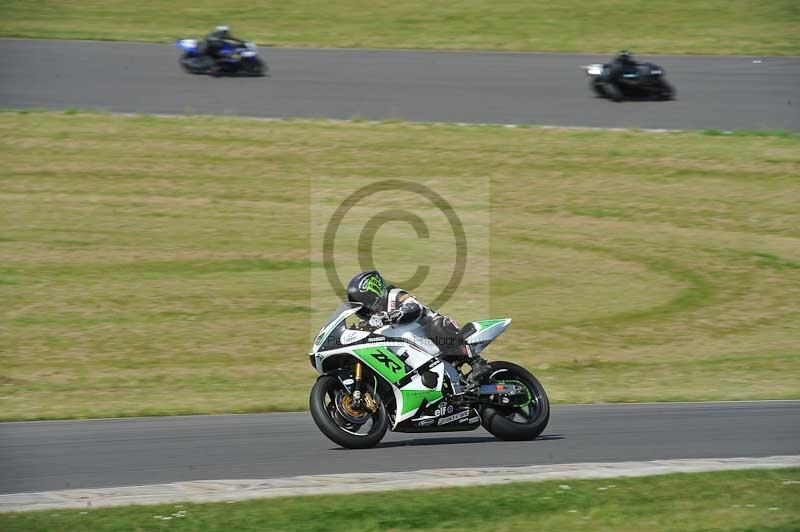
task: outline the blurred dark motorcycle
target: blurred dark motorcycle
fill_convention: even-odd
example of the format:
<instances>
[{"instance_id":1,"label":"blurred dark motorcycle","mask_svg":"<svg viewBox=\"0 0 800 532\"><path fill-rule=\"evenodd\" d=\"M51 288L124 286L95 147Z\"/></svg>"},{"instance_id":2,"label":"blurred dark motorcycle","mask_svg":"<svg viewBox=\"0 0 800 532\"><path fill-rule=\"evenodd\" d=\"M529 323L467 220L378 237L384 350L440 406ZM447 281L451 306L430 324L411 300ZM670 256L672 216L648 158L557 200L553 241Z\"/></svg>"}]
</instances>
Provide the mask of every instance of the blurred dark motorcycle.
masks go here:
<instances>
[{"instance_id":1,"label":"blurred dark motorcycle","mask_svg":"<svg viewBox=\"0 0 800 532\"><path fill-rule=\"evenodd\" d=\"M590 87L598 97L610 99L617 102L625 100L670 100L675 99L676 92L673 86L666 81L664 68L652 63L637 63L636 65L625 68L621 77L618 81L611 80L611 64L591 64L583 67L591 78Z\"/></svg>"}]
</instances>

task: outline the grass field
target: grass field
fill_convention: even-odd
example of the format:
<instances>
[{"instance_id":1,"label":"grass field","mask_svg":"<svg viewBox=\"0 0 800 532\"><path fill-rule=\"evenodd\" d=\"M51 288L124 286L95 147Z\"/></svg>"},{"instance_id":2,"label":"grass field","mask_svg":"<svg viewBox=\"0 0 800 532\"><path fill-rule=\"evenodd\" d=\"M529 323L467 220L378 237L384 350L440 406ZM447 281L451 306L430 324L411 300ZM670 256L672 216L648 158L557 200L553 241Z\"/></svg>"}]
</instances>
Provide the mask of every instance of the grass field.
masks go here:
<instances>
[{"instance_id":1,"label":"grass field","mask_svg":"<svg viewBox=\"0 0 800 532\"><path fill-rule=\"evenodd\" d=\"M201 36L218 24L230 24L236 33L259 42L283 46L467 49L608 53L626 47L642 53L684 54L800 55L800 5L794 0L679 0L654 4L645 0L595 0L589 4L578 0L493 2L489 0L467 0L433 3L420 0L366 2L354 0L287 2L233 0L222 3L211 0L144 0L134 3L117 0L6 0L0 3L1 36L70 39L98 39L166 42L181 36Z\"/></svg>"},{"instance_id":2,"label":"grass field","mask_svg":"<svg viewBox=\"0 0 800 532\"><path fill-rule=\"evenodd\" d=\"M312 301L313 280L325 277L311 225L315 194L330 198L381 178L415 176L453 201L472 201L464 223L481 222L488 232L482 243L491 274L471 275L443 310L459 321L511 315L514 325L486 351L486 357L520 362L540 376L554 402L574 402L799 398L800 352L800 135L663 133L324 121L278 121L201 117L106 116L101 114L0 112L0 418L6 420L163 414L303 410L315 375L306 356L320 317L337 305L333 295ZM403 243L380 255L378 266L393 279L407 278L417 264L408 256L417 237L404 224L396 224ZM425 302L435 297L425 284L415 292ZM433 250L445 262L448 253Z\"/></svg>"},{"instance_id":3,"label":"grass field","mask_svg":"<svg viewBox=\"0 0 800 532\"><path fill-rule=\"evenodd\" d=\"M407 530L453 530L458 529L514 531L544 530L685 531L717 530L736 531L786 531L800 528L800 469L784 469L673 475L635 478L509 484L496 486L272 499L227 503L121 507L109 509L31 512L0 515L0 527L7 532L56 530L85 531L130 530L186 530L221 531L277 530L310 531L351 530L356 516L359 531Z\"/></svg>"}]
</instances>

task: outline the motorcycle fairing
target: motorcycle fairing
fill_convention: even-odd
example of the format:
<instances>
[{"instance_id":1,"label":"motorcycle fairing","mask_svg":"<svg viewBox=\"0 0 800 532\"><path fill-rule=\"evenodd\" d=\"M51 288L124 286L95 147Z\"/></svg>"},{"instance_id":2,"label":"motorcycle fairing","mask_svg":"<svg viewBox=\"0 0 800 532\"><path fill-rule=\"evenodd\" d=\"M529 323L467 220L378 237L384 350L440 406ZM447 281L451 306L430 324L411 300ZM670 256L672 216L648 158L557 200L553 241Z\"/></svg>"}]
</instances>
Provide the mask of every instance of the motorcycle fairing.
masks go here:
<instances>
[{"instance_id":1,"label":"motorcycle fairing","mask_svg":"<svg viewBox=\"0 0 800 532\"><path fill-rule=\"evenodd\" d=\"M318 335L315 339L313 347L310 355L313 355L322 350L332 332L338 328L348 318L357 312L362 306L346 303L339 306L329 318L327 322L323 326ZM336 340L340 340L338 337Z\"/></svg>"},{"instance_id":2,"label":"motorcycle fairing","mask_svg":"<svg viewBox=\"0 0 800 532\"><path fill-rule=\"evenodd\" d=\"M317 366L319 371L326 357L341 354L349 354L360 360L390 384L397 405L394 426L401 422L414 416L420 408L433 404L441 400L443 396L444 374L444 365L432 357L425 363L415 368L410 367L400 357L406 350L414 349L406 344L396 342L384 342L386 343L359 344L352 347L332 350L317 354ZM420 370L436 374L436 386L432 389L423 384Z\"/></svg>"},{"instance_id":3,"label":"motorcycle fairing","mask_svg":"<svg viewBox=\"0 0 800 532\"><path fill-rule=\"evenodd\" d=\"M664 77L666 73L664 69L658 65L648 62L638 63L634 66L625 68L622 78L630 82L634 82L644 84L644 85L653 83ZM596 63L582 66L582 68L586 70L588 75L593 78L606 78L609 74L611 64L600 64Z\"/></svg>"},{"instance_id":4,"label":"motorcycle fairing","mask_svg":"<svg viewBox=\"0 0 800 532\"><path fill-rule=\"evenodd\" d=\"M479 412L473 407L449 404L445 399L435 405L424 408L413 417L393 427L394 432L418 433L425 432L444 432L473 430L480 426L481 420Z\"/></svg>"},{"instance_id":5,"label":"motorcycle fairing","mask_svg":"<svg viewBox=\"0 0 800 532\"><path fill-rule=\"evenodd\" d=\"M471 322L467 324L475 330L465 338L466 343L470 345L474 353L477 354L484 350L495 338L504 332L511 322L511 318L482 320Z\"/></svg>"},{"instance_id":6,"label":"motorcycle fairing","mask_svg":"<svg viewBox=\"0 0 800 532\"><path fill-rule=\"evenodd\" d=\"M196 52L199 46L199 41L196 39L179 39L176 43L176 47L186 52Z\"/></svg>"},{"instance_id":7,"label":"motorcycle fairing","mask_svg":"<svg viewBox=\"0 0 800 532\"><path fill-rule=\"evenodd\" d=\"M588 75L593 76L598 76L602 75L604 70L606 66L602 64L595 63L595 64L586 65L584 68L587 70Z\"/></svg>"},{"instance_id":8,"label":"motorcycle fairing","mask_svg":"<svg viewBox=\"0 0 800 532\"><path fill-rule=\"evenodd\" d=\"M325 360L336 355L349 355L362 361L390 385L397 405L394 425L414 416L418 410L441 400L445 373L444 363L422 352L413 346L400 342L370 342L368 337L365 342L328 350L318 351L319 346L315 344L315 350L311 354L312 363L320 374L324 373ZM328 335L337 328L341 320L333 320L320 334L320 345L324 344ZM436 385L433 389L424 385L422 378L422 373L431 372L436 376ZM411 368L406 362L414 359L419 360L425 356L426 361ZM414 352L414 356L406 356L409 352ZM405 361L399 357L406 357Z\"/></svg>"},{"instance_id":9,"label":"motorcycle fairing","mask_svg":"<svg viewBox=\"0 0 800 532\"><path fill-rule=\"evenodd\" d=\"M428 338L425 334L424 328L417 322L383 326L374 332L390 338L402 338L406 340L422 351L425 355L434 356L439 354L440 350L437 345ZM415 362L411 362L412 365L416 366ZM423 361L428 359L424 357Z\"/></svg>"}]
</instances>

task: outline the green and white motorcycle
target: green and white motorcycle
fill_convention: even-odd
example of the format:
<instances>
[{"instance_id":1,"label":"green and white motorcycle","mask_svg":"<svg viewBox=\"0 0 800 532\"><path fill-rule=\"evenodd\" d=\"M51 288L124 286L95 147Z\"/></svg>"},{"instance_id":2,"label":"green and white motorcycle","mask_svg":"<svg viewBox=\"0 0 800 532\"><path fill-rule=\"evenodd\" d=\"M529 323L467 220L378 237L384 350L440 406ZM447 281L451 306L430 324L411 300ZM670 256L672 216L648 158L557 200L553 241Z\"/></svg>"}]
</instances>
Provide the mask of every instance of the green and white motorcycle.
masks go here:
<instances>
[{"instance_id":1,"label":"green and white motorcycle","mask_svg":"<svg viewBox=\"0 0 800 532\"><path fill-rule=\"evenodd\" d=\"M320 375L310 393L310 410L317 427L332 441L346 448L369 448L379 443L389 428L396 432L437 432L474 430L482 424L490 433L503 440L531 440L537 437L547 425L550 413L549 400L540 382L524 368L509 362L489 362L491 371L478 382L473 382L461 370L467 357L449 354L453 349L442 349L426 337L419 323L373 326L355 317L361 304L345 303L338 307L322 327L309 354L311 363ZM461 329L459 336L476 355L510 325L511 318L471 322Z\"/></svg>"}]
</instances>

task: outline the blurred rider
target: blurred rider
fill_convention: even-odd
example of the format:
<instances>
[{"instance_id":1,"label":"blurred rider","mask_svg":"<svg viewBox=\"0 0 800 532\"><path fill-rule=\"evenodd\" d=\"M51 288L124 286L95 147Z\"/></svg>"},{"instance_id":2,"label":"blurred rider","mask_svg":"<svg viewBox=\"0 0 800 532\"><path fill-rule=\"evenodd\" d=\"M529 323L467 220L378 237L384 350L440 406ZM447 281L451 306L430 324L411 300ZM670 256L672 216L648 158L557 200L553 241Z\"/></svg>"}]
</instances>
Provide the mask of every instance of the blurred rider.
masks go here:
<instances>
[{"instance_id":1,"label":"blurred rider","mask_svg":"<svg viewBox=\"0 0 800 532\"><path fill-rule=\"evenodd\" d=\"M375 327L409 323L416 321L422 326L428 339L434 342L443 355L454 358L459 362L467 362L473 368L468 378L469 384L475 384L491 371L485 360L474 353L464 341L458 325L449 317L442 315L423 305L407 291L388 284L377 270L359 273L350 280L347 289L349 302L363 305L357 315Z\"/></svg>"},{"instance_id":2,"label":"blurred rider","mask_svg":"<svg viewBox=\"0 0 800 532\"><path fill-rule=\"evenodd\" d=\"M610 69L609 78L611 82L616 83L623 79L623 75L626 70L630 70L631 68L636 67L636 61L635 61L632 53L627 50L621 50L610 63Z\"/></svg>"},{"instance_id":3,"label":"blurred rider","mask_svg":"<svg viewBox=\"0 0 800 532\"><path fill-rule=\"evenodd\" d=\"M626 50L621 50L610 63L607 73L600 80L603 86L604 92L613 100L618 102L623 100L624 96L622 87L625 72L636 66L636 62L633 57L632 53Z\"/></svg>"},{"instance_id":4,"label":"blurred rider","mask_svg":"<svg viewBox=\"0 0 800 532\"><path fill-rule=\"evenodd\" d=\"M205 37L205 54L214 59L218 59L221 51L225 44L232 44L240 46L244 46L244 41L233 37L228 26L217 26L214 31Z\"/></svg>"}]
</instances>

